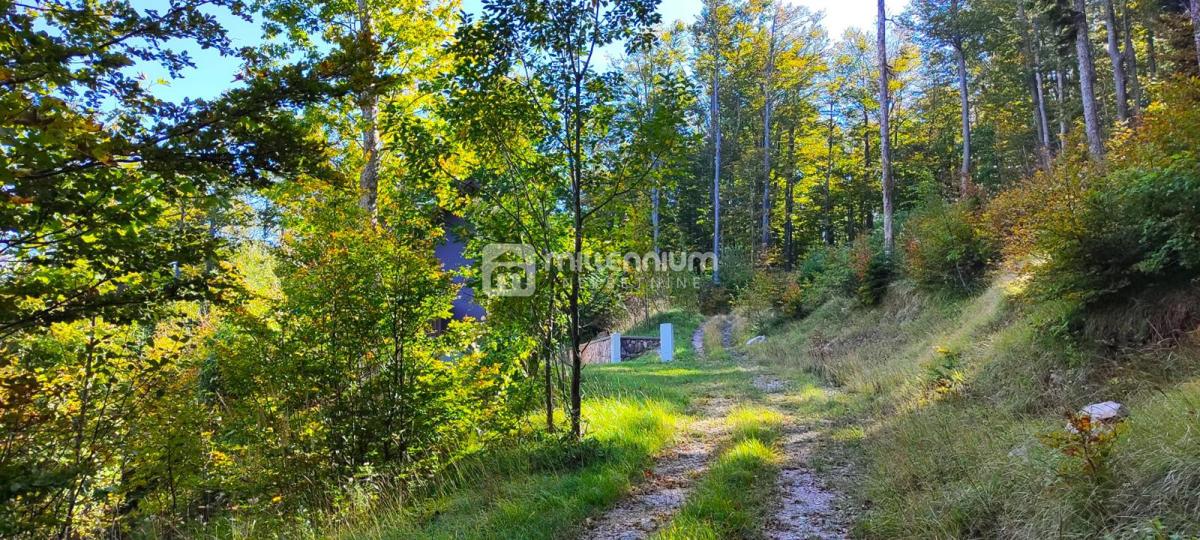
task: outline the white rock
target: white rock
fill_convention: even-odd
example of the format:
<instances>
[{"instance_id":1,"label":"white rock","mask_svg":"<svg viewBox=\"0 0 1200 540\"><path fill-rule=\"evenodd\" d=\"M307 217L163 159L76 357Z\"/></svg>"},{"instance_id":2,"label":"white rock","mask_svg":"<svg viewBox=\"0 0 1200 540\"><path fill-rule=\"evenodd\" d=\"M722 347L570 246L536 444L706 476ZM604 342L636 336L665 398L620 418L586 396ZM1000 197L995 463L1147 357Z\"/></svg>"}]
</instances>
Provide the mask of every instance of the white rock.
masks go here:
<instances>
[{"instance_id":1,"label":"white rock","mask_svg":"<svg viewBox=\"0 0 1200 540\"><path fill-rule=\"evenodd\" d=\"M1078 415L1089 419L1092 426L1091 431L1095 433L1102 430L1107 430L1119 423L1129 416L1129 411L1123 404L1112 401L1090 404L1079 410ZM1068 425L1067 430L1073 433L1077 432L1076 428L1072 425Z\"/></svg>"},{"instance_id":2,"label":"white rock","mask_svg":"<svg viewBox=\"0 0 1200 540\"><path fill-rule=\"evenodd\" d=\"M755 345L766 341L766 337L761 335L750 339L746 343L746 345Z\"/></svg>"},{"instance_id":3,"label":"white rock","mask_svg":"<svg viewBox=\"0 0 1200 540\"><path fill-rule=\"evenodd\" d=\"M1088 416L1095 423L1114 423L1123 419L1129 415L1129 411L1123 404L1112 401L1092 404L1085 407L1078 412L1082 416Z\"/></svg>"}]
</instances>

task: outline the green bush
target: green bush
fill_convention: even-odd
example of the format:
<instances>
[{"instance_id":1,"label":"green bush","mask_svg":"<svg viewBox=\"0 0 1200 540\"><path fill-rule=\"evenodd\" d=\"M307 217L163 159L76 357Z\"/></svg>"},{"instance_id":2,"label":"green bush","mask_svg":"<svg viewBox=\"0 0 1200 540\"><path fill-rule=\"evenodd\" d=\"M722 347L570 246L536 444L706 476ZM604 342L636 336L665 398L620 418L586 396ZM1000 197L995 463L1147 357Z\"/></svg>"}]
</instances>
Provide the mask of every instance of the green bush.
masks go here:
<instances>
[{"instance_id":1,"label":"green bush","mask_svg":"<svg viewBox=\"0 0 1200 540\"><path fill-rule=\"evenodd\" d=\"M873 253L867 261L862 277L859 281L857 292L857 298L863 305L872 306L877 305L881 302L893 275L892 264L889 258L881 253Z\"/></svg>"},{"instance_id":2,"label":"green bush","mask_svg":"<svg viewBox=\"0 0 1200 540\"><path fill-rule=\"evenodd\" d=\"M973 210L963 203L949 204L938 199L934 199L910 216L903 234L903 245L907 274L917 282L928 287L953 289L965 292L973 289L978 285L986 270L998 254L998 248L992 237L983 231L981 221Z\"/></svg>"},{"instance_id":3,"label":"green bush","mask_svg":"<svg viewBox=\"0 0 1200 540\"><path fill-rule=\"evenodd\" d=\"M728 313L732 302L732 295L729 290L723 285L705 281L701 287L698 296L699 311L705 315L714 315Z\"/></svg>"},{"instance_id":4,"label":"green bush","mask_svg":"<svg viewBox=\"0 0 1200 540\"><path fill-rule=\"evenodd\" d=\"M1069 309L1058 309L1061 327L1074 329L1094 308L1122 309L1147 291L1184 287L1200 278L1200 140L1200 84L1192 79L1164 84L1159 89L1160 98L1146 110L1142 123L1133 130L1116 133L1104 163L1092 162L1081 148L1063 154L1055 167L1000 195L988 208L994 224L1007 233L1006 250L1011 259L1025 263L1031 278L1030 295L1043 303L1068 303ZM1157 336L1178 333L1182 328L1155 328ZM1192 316L1176 318L1184 324L1196 318Z\"/></svg>"},{"instance_id":5,"label":"green bush","mask_svg":"<svg viewBox=\"0 0 1200 540\"><path fill-rule=\"evenodd\" d=\"M833 298L852 296L856 291L858 282L851 263L850 251L846 247L820 246L810 251L801 264L799 280L803 285L805 296L804 305L806 310L811 311Z\"/></svg>"},{"instance_id":6,"label":"green bush","mask_svg":"<svg viewBox=\"0 0 1200 540\"><path fill-rule=\"evenodd\" d=\"M782 272L758 271L754 275L750 282L740 293L736 301L736 305L746 316L754 332L762 333L776 320L782 306L782 301L785 291L792 280L790 275Z\"/></svg>"}]
</instances>

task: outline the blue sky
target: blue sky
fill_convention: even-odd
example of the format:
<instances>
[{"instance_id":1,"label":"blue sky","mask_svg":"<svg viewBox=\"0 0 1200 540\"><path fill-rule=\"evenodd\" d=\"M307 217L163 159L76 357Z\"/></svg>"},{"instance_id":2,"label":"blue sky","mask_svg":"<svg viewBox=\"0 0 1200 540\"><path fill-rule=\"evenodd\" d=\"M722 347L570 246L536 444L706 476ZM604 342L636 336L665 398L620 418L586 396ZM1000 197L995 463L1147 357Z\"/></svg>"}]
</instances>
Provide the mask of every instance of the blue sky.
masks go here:
<instances>
[{"instance_id":1,"label":"blue sky","mask_svg":"<svg viewBox=\"0 0 1200 540\"><path fill-rule=\"evenodd\" d=\"M176 46L189 53L197 68L186 70L179 79L165 81L166 85L154 85L155 94L165 99L177 101L187 98L213 98L232 85L239 66L238 59L223 57L214 51L200 49L189 43L181 43ZM875 23L876 0L790 0L790 3L802 5L825 13L825 26L835 39L850 27L871 28ZM258 25L233 16L228 13L214 10L213 14L229 29L229 35L235 45L252 45L260 40L261 33ZM680 20L691 23L701 11L702 0L662 0L659 10L665 22ZM165 72L153 66L136 67L146 73L147 82L167 78ZM479 12L482 0L463 0L463 8L469 12ZM909 0L889 0L889 13L898 13ZM141 7L153 7L156 0L137 0L133 3Z\"/></svg>"}]
</instances>

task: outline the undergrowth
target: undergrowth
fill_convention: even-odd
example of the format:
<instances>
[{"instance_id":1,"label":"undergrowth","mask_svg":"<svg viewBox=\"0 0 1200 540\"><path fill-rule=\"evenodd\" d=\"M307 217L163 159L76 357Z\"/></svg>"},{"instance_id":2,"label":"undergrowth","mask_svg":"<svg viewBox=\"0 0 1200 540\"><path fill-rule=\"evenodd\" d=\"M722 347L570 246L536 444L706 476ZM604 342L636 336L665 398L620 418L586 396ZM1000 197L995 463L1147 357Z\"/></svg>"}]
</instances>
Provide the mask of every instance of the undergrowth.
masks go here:
<instances>
[{"instance_id":1,"label":"undergrowth","mask_svg":"<svg viewBox=\"0 0 1200 540\"><path fill-rule=\"evenodd\" d=\"M838 420L824 457L855 455L862 481L843 484L868 508L858 521L856 534L867 537L1002 537L1006 538L1191 537L1200 533L1200 415L1200 347L1193 338L1167 348L1120 352L1076 346L1041 331L1042 325L1009 299L1020 283L1002 276L985 291L966 297L925 292L905 282L896 283L879 308L865 308L848 299L834 298L805 319L787 324L763 344L747 350L753 360L782 371L811 373L840 388L841 408L828 411ZM1068 445L1046 444L1067 432L1067 414L1093 402L1121 401L1132 411L1126 425L1103 450L1105 477L1081 475L1080 454Z\"/></svg>"}]
</instances>

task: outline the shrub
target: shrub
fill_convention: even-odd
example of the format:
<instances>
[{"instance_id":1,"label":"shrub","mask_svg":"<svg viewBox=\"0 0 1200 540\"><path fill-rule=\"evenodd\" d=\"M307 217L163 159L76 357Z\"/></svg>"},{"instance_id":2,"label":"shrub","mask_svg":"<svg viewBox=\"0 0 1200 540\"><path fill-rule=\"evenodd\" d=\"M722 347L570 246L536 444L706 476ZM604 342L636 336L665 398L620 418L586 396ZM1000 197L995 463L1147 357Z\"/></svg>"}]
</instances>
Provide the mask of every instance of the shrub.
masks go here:
<instances>
[{"instance_id":1,"label":"shrub","mask_svg":"<svg viewBox=\"0 0 1200 540\"><path fill-rule=\"evenodd\" d=\"M698 297L699 311L705 315L712 315L728 313L732 302L732 296L728 289L723 285L709 282L704 282L700 289Z\"/></svg>"},{"instance_id":2,"label":"shrub","mask_svg":"<svg viewBox=\"0 0 1200 540\"><path fill-rule=\"evenodd\" d=\"M882 238L876 234L870 236L860 236L850 247L849 258L854 273L857 299L864 305L869 306L877 305L885 295L893 274L893 263L882 251Z\"/></svg>"},{"instance_id":3,"label":"shrub","mask_svg":"<svg viewBox=\"0 0 1200 540\"><path fill-rule=\"evenodd\" d=\"M780 304L780 310L783 315L794 318L801 318L807 315L810 311L805 308L805 299L806 295L803 288L799 283L792 281L787 284L783 292Z\"/></svg>"},{"instance_id":4,"label":"shrub","mask_svg":"<svg viewBox=\"0 0 1200 540\"><path fill-rule=\"evenodd\" d=\"M1092 163L1080 147L1064 153L1055 167L1000 195L989 208L990 221L1006 233L1006 253L1023 264L1031 276L1029 292L1035 300L1068 302L1072 309L1058 310L1065 322L1078 322L1085 311L1107 304L1127 304L1129 299L1151 289L1172 288L1200 278L1200 184L1200 86L1195 79L1167 83L1159 88L1161 99L1148 107L1141 125L1131 131L1117 133L1105 163Z\"/></svg>"},{"instance_id":5,"label":"shrub","mask_svg":"<svg viewBox=\"0 0 1200 540\"><path fill-rule=\"evenodd\" d=\"M878 305L885 295L893 274L891 261L887 256L881 253L874 253L867 260L857 291L857 298L864 305L871 306Z\"/></svg>"},{"instance_id":6,"label":"shrub","mask_svg":"<svg viewBox=\"0 0 1200 540\"><path fill-rule=\"evenodd\" d=\"M804 286L805 298L804 305L806 310L811 311L833 298L841 296L846 297L854 294L858 284L850 259L849 249L830 246L819 246L808 253L801 265L799 280Z\"/></svg>"},{"instance_id":7,"label":"shrub","mask_svg":"<svg viewBox=\"0 0 1200 540\"><path fill-rule=\"evenodd\" d=\"M948 288L966 291L972 290L978 283L990 263L996 258L998 250L993 239L983 231L979 217L964 203L950 204L934 199L913 214L909 219L905 228L903 245L907 272L915 281L923 285L936 288Z\"/></svg>"},{"instance_id":8,"label":"shrub","mask_svg":"<svg viewBox=\"0 0 1200 540\"><path fill-rule=\"evenodd\" d=\"M747 317L754 332L762 332L774 321L781 305L781 300L790 280L788 275L780 272L760 271L755 273L749 284L739 294L736 304Z\"/></svg>"}]
</instances>

